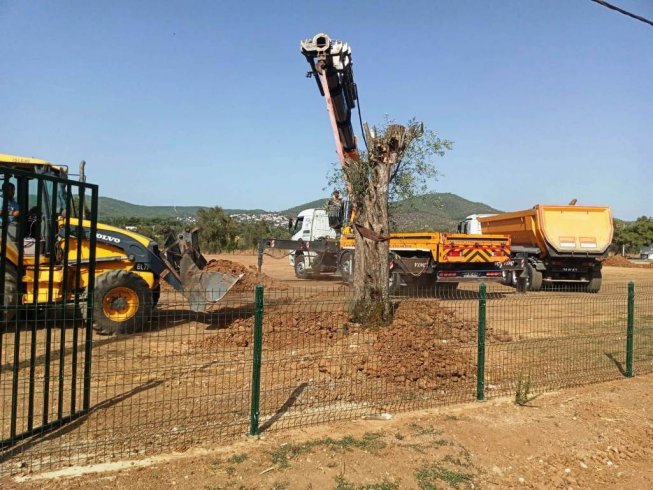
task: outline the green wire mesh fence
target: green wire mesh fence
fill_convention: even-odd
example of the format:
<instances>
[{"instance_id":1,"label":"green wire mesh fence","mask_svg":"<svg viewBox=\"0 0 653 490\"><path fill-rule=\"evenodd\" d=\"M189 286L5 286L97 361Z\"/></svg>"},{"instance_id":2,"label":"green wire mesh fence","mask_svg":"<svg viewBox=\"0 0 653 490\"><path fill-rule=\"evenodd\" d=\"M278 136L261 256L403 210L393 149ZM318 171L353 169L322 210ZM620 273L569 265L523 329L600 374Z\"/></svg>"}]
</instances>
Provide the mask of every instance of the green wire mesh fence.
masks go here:
<instances>
[{"instance_id":1,"label":"green wire mesh fence","mask_svg":"<svg viewBox=\"0 0 653 490\"><path fill-rule=\"evenodd\" d=\"M554 291L520 294L499 285L488 285L483 296L476 285L464 285L457 291L410 291L392 299L394 320L390 325L365 327L351 321L352 303L348 287L330 285L313 289L256 288L252 285L233 291L206 313L191 313L182 295L164 288L152 319L135 333L88 338L83 329L74 335L71 316L58 311L40 311L38 318L20 314L2 332L0 350L0 436L4 443L0 455L0 474L15 473L70 465L106 462L229 442L244 435L326 422L505 396L513 397L525 379L533 395L546 391L625 377L629 368L627 350L629 315L632 323L632 375L653 372L653 284L634 284L630 304L628 284L606 284L599 294ZM80 404L85 394L90 396L90 409L77 419L63 422L25 439L11 440L11 424L20 424L30 413L43 420L46 405L51 420L73 403ZM83 367L86 351L93 356L87 380ZM26 393L35 392L31 405Z\"/></svg>"}]
</instances>

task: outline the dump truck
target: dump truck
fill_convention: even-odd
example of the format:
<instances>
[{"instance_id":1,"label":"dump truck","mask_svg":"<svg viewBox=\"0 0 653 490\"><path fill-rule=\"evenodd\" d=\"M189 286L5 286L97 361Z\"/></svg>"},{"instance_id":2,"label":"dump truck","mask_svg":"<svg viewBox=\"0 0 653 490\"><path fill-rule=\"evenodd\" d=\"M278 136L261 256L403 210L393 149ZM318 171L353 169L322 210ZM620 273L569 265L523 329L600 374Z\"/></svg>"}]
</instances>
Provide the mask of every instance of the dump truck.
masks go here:
<instances>
[{"instance_id":1,"label":"dump truck","mask_svg":"<svg viewBox=\"0 0 653 490\"><path fill-rule=\"evenodd\" d=\"M538 204L527 210L475 217L470 216L463 223L461 230L474 229L473 223L477 221L483 234L507 234L512 238L511 260L503 265L504 272L504 281L515 286L520 275L525 271L527 290L536 291L546 284L568 284L581 286L588 292L596 293L600 290L602 281L601 260L606 257L613 237L613 222L610 208L600 206L552 205Z\"/></svg>"},{"instance_id":2,"label":"dump truck","mask_svg":"<svg viewBox=\"0 0 653 490\"><path fill-rule=\"evenodd\" d=\"M54 304L91 304L95 330L107 334L131 332L146 323L159 300L161 281L165 281L185 295L193 311L204 311L220 299L241 277L230 274L203 271L206 261L192 239L176 263L171 263L155 241L137 233L97 222L97 210L87 209L86 203L97 202L97 186L85 183L84 165L80 165L80 181L70 180L67 166L54 164L42 159L0 153L0 178L3 190L15 187L18 197L15 205L8 201L10 196L4 196L0 217L2 221L1 232L0 280L5 325L19 307L39 308ZM86 319L90 309L82 307L81 314ZM85 196L90 188L95 196Z\"/></svg>"},{"instance_id":3,"label":"dump truck","mask_svg":"<svg viewBox=\"0 0 653 490\"><path fill-rule=\"evenodd\" d=\"M390 292L395 291L401 286L413 285L428 286L438 283L448 289L454 289L460 281L499 281L502 277L501 263L510 260L510 238L504 235L491 234L480 236L434 231L413 233L391 233L389 239ZM267 248L290 250L290 259L298 278L306 278L321 274L339 274L345 282L352 280L355 243L353 229L355 216L345 204L340 223L335 223L338 233L328 227L334 228L323 208L303 210L297 217L292 240L262 239L259 243L259 271ZM320 94L324 97L340 161L361 159L351 119L358 100L357 88L353 78L351 48L342 41L331 39L326 33L320 33L300 42L300 48L310 67L309 76L316 81Z\"/></svg>"},{"instance_id":4,"label":"dump truck","mask_svg":"<svg viewBox=\"0 0 653 490\"><path fill-rule=\"evenodd\" d=\"M429 287L437 284L442 289L453 290L460 282L479 281L502 281L502 264L510 259L510 239L504 235L485 235L481 236L458 233L448 233L433 231L419 232L394 232L390 234L389 283L391 292L397 292L400 287L409 286ZM275 239L264 239L259 242L259 271L262 267L263 257L268 249L288 250L296 277L303 279L314 278L324 274L337 274L346 282L353 280L353 263L355 240L353 233L345 231L338 240L325 233L324 226L313 226L314 221L318 222L324 211L319 209L303 210L299 215L297 234L291 240ZM306 233L301 232L305 225Z\"/></svg>"}]
</instances>

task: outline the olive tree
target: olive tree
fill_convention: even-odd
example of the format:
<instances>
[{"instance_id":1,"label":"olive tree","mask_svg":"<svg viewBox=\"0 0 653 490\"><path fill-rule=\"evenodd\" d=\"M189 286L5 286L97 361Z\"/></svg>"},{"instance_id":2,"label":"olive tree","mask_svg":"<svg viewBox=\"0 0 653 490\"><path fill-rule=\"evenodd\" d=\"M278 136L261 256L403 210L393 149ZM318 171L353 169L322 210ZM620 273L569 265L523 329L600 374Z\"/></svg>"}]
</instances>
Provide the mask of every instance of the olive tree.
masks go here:
<instances>
[{"instance_id":1,"label":"olive tree","mask_svg":"<svg viewBox=\"0 0 653 490\"><path fill-rule=\"evenodd\" d=\"M413 119L403 126L387 119L381 127L364 127L367 152L362 153L359 159L348 158L343 161L341 171L352 205L351 227L355 237L356 246L354 255L352 316L355 321L368 325L390 322L392 313L389 295L389 199L409 197L417 192L426 190L427 182L436 176L435 158L452 148L452 142L439 138L434 131L425 130L423 124Z\"/></svg>"}]
</instances>

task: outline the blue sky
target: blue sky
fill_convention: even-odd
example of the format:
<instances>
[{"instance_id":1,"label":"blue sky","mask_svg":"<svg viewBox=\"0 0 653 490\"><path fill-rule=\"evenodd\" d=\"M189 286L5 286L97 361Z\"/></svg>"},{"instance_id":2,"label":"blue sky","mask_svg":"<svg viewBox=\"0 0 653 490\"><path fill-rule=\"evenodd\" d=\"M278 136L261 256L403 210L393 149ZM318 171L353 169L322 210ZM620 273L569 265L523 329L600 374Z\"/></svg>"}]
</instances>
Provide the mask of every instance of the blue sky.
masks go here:
<instances>
[{"instance_id":1,"label":"blue sky","mask_svg":"<svg viewBox=\"0 0 653 490\"><path fill-rule=\"evenodd\" d=\"M401 122L414 116L455 144L455 149L437 162L441 177L429 186L437 192L450 192L506 210L526 209L536 203L565 203L577 197L579 204L609 205L622 220L653 214L653 28L586 0L293 2L147 1L0 1L0 27L2 31L0 85L0 152L36 156L74 167L85 158L89 180L100 185L101 195L145 205L198 205L279 210L324 196L327 171L337 158L324 104L313 81L303 77L308 67L299 50L299 41L323 31L352 45L354 68L364 119L373 124L388 115ZM613 0L622 7L653 19L653 2L646 0Z\"/></svg>"}]
</instances>

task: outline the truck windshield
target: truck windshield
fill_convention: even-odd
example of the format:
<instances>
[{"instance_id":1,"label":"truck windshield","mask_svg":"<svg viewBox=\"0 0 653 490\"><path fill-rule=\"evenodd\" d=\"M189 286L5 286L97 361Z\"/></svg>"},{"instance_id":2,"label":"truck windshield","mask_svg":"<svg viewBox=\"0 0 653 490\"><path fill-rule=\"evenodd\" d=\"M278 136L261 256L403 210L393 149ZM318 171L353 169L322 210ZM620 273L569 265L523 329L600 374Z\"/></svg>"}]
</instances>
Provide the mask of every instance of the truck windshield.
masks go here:
<instances>
[{"instance_id":1,"label":"truck windshield","mask_svg":"<svg viewBox=\"0 0 653 490\"><path fill-rule=\"evenodd\" d=\"M298 217L295 222L292 232L293 235L298 232L302 229L304 217Z\"/></svg>"}]
</instances>

